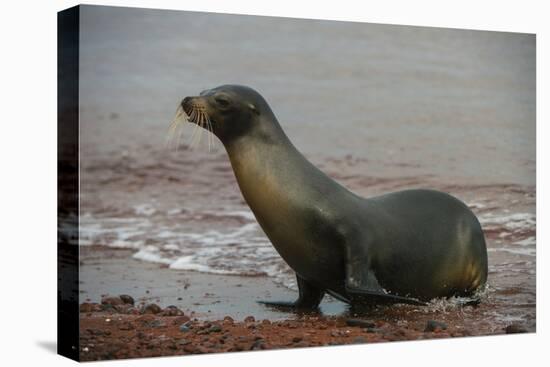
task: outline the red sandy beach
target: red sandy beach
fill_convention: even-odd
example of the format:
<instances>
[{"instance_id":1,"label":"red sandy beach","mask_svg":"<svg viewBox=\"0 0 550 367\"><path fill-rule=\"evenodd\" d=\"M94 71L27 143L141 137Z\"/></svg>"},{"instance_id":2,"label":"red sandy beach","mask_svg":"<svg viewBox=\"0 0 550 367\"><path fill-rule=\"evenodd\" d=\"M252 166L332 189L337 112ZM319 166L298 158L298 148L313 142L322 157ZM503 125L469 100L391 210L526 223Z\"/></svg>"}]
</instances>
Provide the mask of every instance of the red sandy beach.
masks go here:
<instances>
[{"instance_id":1,"label":"red sandy beach","mask_svg":"<svg viewBox=\"0 0 550 367\"><path fill-rule=\"evenodd\" d=\"M174 271L161 266L130 259L128 250L116 250L95 246L83 249L81 256L82 274L86 275L83 285L85 301L80 304L80 355L82 361L226 352L384 342L525 332L531 331L525 324L480 322L473 316L486 306L457 306L445 312L420 312L413 306L396 306L353 313L342 304L334 300L325 300L319 312L300 314L280 312L257 304L256 300L264 298L292 299L296 293L274 285L270 280L263 277L221 276L188 271ZM107 288L124 293L100 295L101 289ZM115 279L112 273L118 273L119 277ZM143 277L149 277L149 281L144 281Z\"/></svg>"}]
</instances>

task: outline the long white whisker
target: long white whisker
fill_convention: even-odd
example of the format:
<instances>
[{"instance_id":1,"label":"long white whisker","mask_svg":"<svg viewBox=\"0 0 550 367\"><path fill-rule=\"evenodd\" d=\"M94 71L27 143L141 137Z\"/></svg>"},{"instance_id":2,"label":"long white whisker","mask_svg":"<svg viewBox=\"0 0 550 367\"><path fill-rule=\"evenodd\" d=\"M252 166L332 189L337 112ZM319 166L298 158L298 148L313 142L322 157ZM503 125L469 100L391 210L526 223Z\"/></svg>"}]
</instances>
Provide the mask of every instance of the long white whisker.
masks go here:
<instances>
[{"instance_id":1,"label":"long white whisker","mask_svg":"<svg viewBox=\"0 0 550 367\"><path fill-rule=\"evenodd\" d=\"M192 148L194 147L194 142L196 137L197 127L196 121L195 124L191 138L190 137L189 147ZM196 111L197 110L193 109L190 117L190 121L195 121L196 113Z\"/></svg>"},{"instance_id":2,"label":"long white whisker","mask_svg":"<svg viewBox=\"0 0 550 367\"><path fill-rule=\"evenodd\" d=\"M198 144L196 144L200 147L201 140L203 131L203 123L202 125L203 119L203 112L201 111L199 111L199 115L198 122L200 128L199 135Z\"/></svg>"},{"instance_id":3,"label":"long white whisker","mask_svg":"<svg viewBox=\"0 0 550 367\"><path fill-rule=\"evenodd\" d=\"M182 117L185 113L182 106L180 104L176 110L176 113L174 118L170 124L168 130L166 139L165 144L167 148L168 146L170 149L176 132L178 128L182 125L181 123L181 119Z\"/></svg>"},{"instance_id":4,"label":"long white whisker","mask_svg":"<svg viewBox=\"0 0 550 367\"><path fill-rule=\"evenodd\" d=\"M208 126L209 134L209 138L208 142L209 152L211 152L213 143L213 128L210 120L208 116L206 116L207 128Z\"/></svg>"},{"instance_id":5,"label":"long white whisker","mask_svg":"<svg viewBox=\"0 0 550 367\"><path fill-rule=\"evenodd\" d=\"M185 126L181 125L177 134L177 137L175 149L177 152L181 143L181 139L184 128L184 127Z\"/></svg>"}]
</instances>

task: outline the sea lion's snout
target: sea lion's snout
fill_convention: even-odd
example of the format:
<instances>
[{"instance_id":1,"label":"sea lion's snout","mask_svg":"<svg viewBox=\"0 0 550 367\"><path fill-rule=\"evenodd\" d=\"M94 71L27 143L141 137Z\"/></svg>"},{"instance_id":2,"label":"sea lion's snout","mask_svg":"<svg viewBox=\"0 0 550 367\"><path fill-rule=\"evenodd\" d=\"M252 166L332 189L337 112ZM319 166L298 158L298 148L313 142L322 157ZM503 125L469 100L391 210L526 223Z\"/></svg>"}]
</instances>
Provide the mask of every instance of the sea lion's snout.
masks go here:
<instances>
[{"instance_id":1,"label":"sea lion's snout","mask_svg":"<svg viewBox=\"0 0 550 367\"><path fill-rule=\"evenodd\" d=\"M193 98L188 96L183 99L181 103L181 107L186 111L191 107L191 105Z\"/></svg>"},{"instance_id":2,"label":"sea lion's snout","mask_svg":"<svg viewBox=\"0 0 550 367\"><path fill-rule=\"evenodd\" d=\"M208 116L207 109L207 101L205 101L203 97L197 96L189 96L184 98L181 102L181 106L183 110L189 118L188 121L195 123L200 123L202 126L201 119L205 120Z\"/></svg>"}]
</instances>

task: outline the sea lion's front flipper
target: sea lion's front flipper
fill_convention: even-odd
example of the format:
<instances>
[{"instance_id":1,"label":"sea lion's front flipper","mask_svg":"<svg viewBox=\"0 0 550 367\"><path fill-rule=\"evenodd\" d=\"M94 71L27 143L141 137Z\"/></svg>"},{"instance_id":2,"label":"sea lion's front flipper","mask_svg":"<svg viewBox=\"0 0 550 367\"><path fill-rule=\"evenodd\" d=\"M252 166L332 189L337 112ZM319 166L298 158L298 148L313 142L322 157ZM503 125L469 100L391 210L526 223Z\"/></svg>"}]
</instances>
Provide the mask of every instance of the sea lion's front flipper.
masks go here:
<instances>
[{"instance_id":1,"label":"sea lion's front flipper","mask_svg":"<svg viewBox=\"0 0 550 367\"><path fill-rule=\"evenodd\" d=\"M293 302L285 301L258 301L258 303L277 308L289 310L312 310L317 309L325 293L323 290L313 285L302 278L298 275L296 275L298 288L299 292L299 296L297 300Z\"/></svg>"}]
</instances>

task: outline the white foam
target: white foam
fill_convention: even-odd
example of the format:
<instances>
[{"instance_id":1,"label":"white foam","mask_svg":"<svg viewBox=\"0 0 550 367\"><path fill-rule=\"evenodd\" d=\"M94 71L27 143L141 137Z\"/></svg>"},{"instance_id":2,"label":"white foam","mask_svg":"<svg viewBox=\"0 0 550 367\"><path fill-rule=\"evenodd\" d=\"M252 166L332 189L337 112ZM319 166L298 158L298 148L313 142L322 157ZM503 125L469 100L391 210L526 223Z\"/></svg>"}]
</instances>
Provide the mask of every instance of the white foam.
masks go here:
<instances>
[{"instance_id":1,"label":"white foam","mask_svg":"<svg viewBox=\"0 0 550 367\"><path fill-rule=\"evenodd\" d=\"M134 210L136 215L150 216L156 213L156 209L152 206L149 204L141 204L133 207Z\"/></svg>"},{"instance_id":2,"label":"white foam","mask_svg":"<svg viewBox=\"0 0 550 367\"><path fill-rule=\"evenodd\" d=\"M166 214L171 215L176 215L182 213L182 209L176 208L172 209L171 209L166 212Z\"/></svg>"},{"instance_id":3,"label":"white foam","mask_svg":"<svg viewBox=\"0 0 550 367\"><path fill-rule=\"evenodd\" d=\"M536 243L536 238L534 237L529 237L522 240L514 242L514 244L516 244L522 246L534 246Z\"/></svg>"},{"instance_id":4,"label":"white foam","mask_svg":"<svg viewBox=\"0 0 550 367\"><path fill-rule=\"evenodd\" d=\"M201 272L217 274L237 275L241 273L238 271L234 271L221 269L217 269L210 266L203 264L201 264L192 256L179 257L176 261L175 261L170 264L169 268L173 269L197 271Z\"/></svg>"},{"instance_id":5,"label":"white foam","mask_svg":"<svg viewBox=\"0 0 550 367\"><path fill-rule=\"evenodd\" d=\"M486 205L481 203L473 202L471 203L467 203L467 206L473 209L482 209L486 207Z\"/></svg>"},{"instance_id":6,"label":"white foam","mask_svg":"<svg viewBox=\"0 0 550 367\"><path fill-rule=\"evenodd\" d=\"M505 247L500 247L498 248L488 248L487 251L490 252L504 252L517 255L536 256L536 249L534 248L529 248L521 247L517 248Z\"/></svg>"},{"instance_id":7,"label":"white foam","mask_svg":"<svg viewBox=\"0 0 550 367\"><path fill-rule=\"evenodd\" d=\"M130 218L110 217L95 217L89 213L84 214L81 229L81 242L85 245L98 244L112 247L137 249L133 258L143 261L166 264L172 269L190 270L217 274L268 275L276 282L291 288L296 288L294 274L277 253L263 233L250 211L214 212L195 213L175 223L168 218L144 216ZM228 228L226 223L227 217L236 217L242 219L243 225ZM147 207L138 206L134 210L144 215L151 215L155 212ZM205 229L194 229L204 227L201 222L206 216L213 223ZM216 225L217 220L224 222Z\"/></svg>"},{"instance_id":8,"label":"white foam","mask_svg":"<svg viewBox=\"0 0 550 367\"><path fill-rule=\"evenodd\" d=\"M514 231L526 229L531 229L535 227L536 223L536 218L535 214L531 213L514 213L507 215L501 215L487 214L479 217L480 222L484 225L488 227L494 227L495 225L499 225L510 231Z\"/></svg>"},{"instance_id":9,"label":"white foam","mask_svg":"<svg viewBox=\"0 0 550 367\"><path fill-rule=\"evenodd\" d=\"M150 246L146 246L145 248L140 250L134 254L133 253L133 258L140 260L152 262L156 263L171 264L172 260L164 258L159 254L157 248Z\"/></svg>"}]
</instances>

